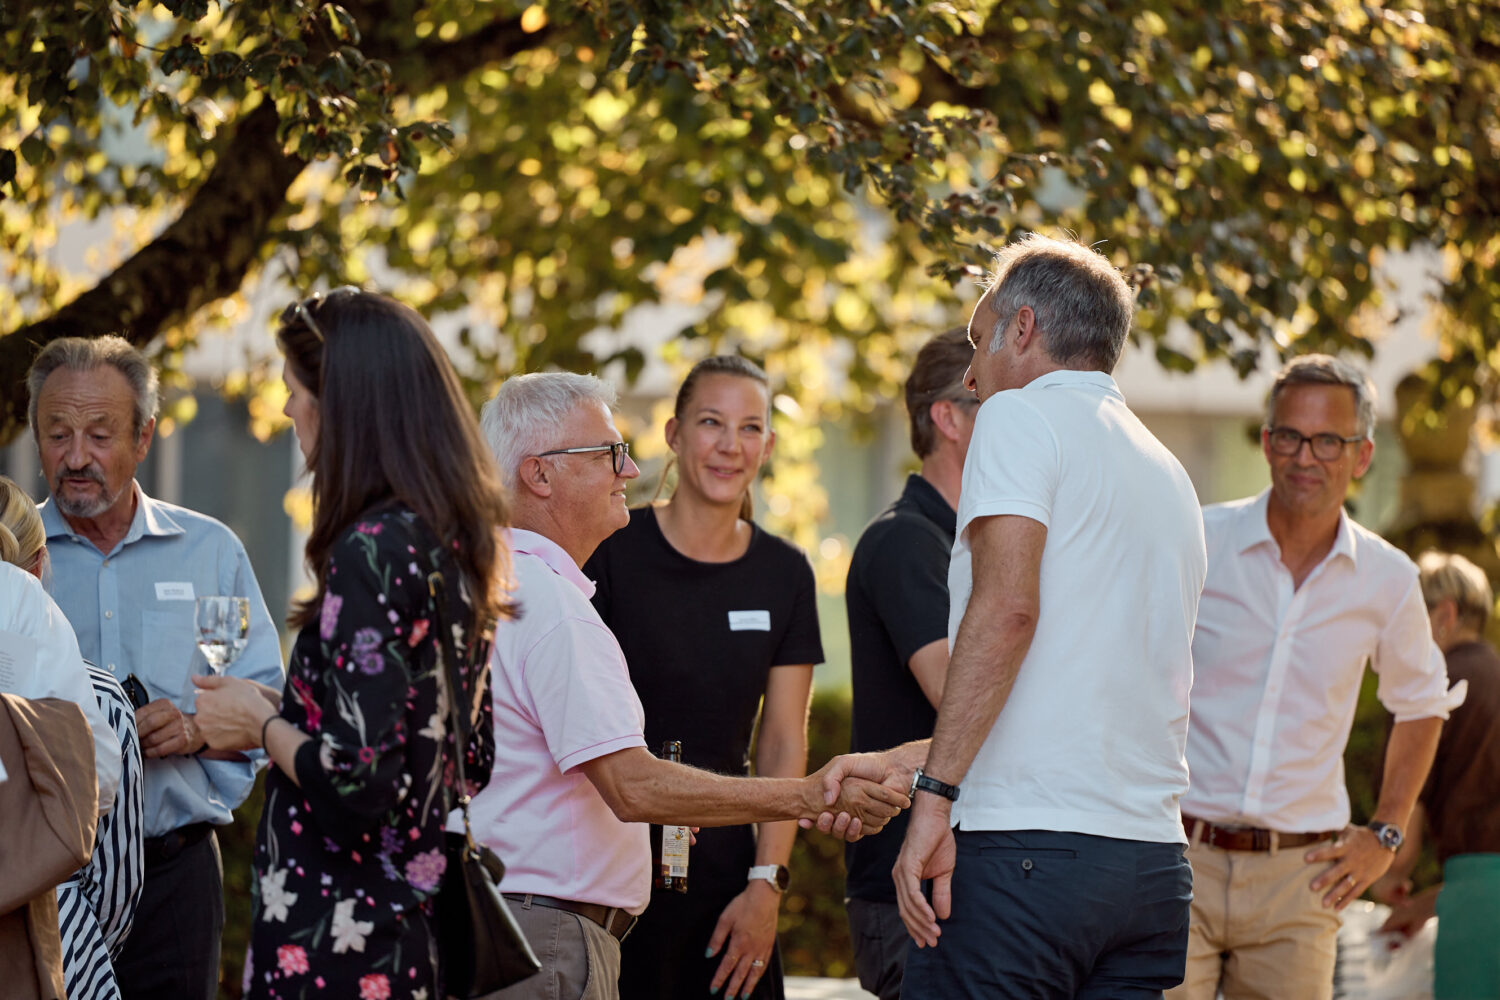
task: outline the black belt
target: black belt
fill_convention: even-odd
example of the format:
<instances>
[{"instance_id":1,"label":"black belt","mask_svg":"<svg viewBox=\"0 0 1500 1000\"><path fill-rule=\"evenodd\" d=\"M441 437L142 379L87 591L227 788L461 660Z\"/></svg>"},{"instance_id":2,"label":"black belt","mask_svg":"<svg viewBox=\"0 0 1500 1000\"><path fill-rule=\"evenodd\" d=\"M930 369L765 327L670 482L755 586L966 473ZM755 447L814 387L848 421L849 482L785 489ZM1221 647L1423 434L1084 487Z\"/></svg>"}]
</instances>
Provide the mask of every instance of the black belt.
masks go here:
<instances>
[{"instance_id":1,"label":"black belt","mask_svg":"<svg viewBox=\"0 0 1500 1000\"><path fill-rule=\"evenodd\" d=\"M597 924L618 940L623 941L635 924L637 918L626 910L536 894L504 893L504 898L527 905L533 905L562 910L584 917Z\"/></svg>"},{"instance_id":2,"label":"black belt","mask_svg":"<svg viewBox=\"0 0 1500 1000\"><path fill-rule=\"evenodd\" d=\"M213 824L206 821L183 826L157 837L149 837L144 840L143 851L145 867L150 867L170 862L180 855L188 848L207 838L213 831Z\"/></svg>"},{"instance_id":3,"label":"black belt","mask_svg":"<svg viewBox=\"0 0 1500 1000\"><path fill-rule=\"evenodd\" d=\"M1224 827L1183 814L1183 824L1190 841L1199 842L1225 850L1242 851L1269 851L1273 849L1300 847L1334 838L1339 831L1304 833L1281 833L1262 828L1246 827Z\"/></svg>"}]
</instances>

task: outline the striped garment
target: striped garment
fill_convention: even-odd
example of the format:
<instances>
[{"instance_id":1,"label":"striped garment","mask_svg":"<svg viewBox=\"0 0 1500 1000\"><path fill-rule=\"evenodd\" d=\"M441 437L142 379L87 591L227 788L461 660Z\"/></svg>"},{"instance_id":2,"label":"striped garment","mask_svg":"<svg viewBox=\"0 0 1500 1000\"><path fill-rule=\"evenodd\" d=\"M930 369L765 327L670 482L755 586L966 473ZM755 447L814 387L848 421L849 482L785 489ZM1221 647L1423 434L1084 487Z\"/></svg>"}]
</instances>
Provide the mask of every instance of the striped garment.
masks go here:
<instances>
[{"instance_id":1,"label":"striped garment","mask_svg":"<svg viewBox=\"0 0 1500 1000\"><path fill-rule=\"evenodd\" d=\"M99 819L93 855L90 863L57 889L66 989L69 1000L117 1000L120 996L112 964L130 928L142 884L144 832L142 768L133 709L116 679L106 669L87 663L96 698L122 749L121 781L113 809Z\"/></svg>"}]
</instances>

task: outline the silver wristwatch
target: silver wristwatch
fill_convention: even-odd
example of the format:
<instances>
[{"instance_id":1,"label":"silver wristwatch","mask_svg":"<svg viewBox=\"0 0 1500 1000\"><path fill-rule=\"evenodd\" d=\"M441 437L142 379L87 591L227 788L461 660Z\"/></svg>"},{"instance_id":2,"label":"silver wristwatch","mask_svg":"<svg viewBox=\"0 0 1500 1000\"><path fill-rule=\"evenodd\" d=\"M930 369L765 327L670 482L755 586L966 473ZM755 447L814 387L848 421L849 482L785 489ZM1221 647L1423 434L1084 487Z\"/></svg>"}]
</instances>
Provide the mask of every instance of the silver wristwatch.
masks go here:
<instances>
[{"instance_id":1,"label":"silver wristwatch","mask_svg":"<svg viewBox=\"0 0 1500 1000\"><path fill-rule=\"evenodd\" d=\"M1380 845L1394 854L1398 851L1404 841L1404 834L1401 828L1393 824L1378 822L1370 822L1367 826L1376 836Z\"/></svg>"}]
</instances>

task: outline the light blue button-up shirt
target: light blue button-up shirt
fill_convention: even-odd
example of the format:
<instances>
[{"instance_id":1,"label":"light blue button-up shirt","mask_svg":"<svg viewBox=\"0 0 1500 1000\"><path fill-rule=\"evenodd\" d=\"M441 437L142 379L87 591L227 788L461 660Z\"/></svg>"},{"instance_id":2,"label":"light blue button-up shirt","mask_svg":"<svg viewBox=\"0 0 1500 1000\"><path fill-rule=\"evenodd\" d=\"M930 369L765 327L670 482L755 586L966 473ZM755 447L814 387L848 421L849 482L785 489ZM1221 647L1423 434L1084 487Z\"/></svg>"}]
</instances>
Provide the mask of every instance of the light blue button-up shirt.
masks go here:
<instances>
[{"instance_id":1,"label":"light blue button-up shirt","mask_svg":"<svg viewBox=\"0 0 1500 1000\"><path fill-rule=\"evenodd\" d=\"M195 643L194 610L197 596L228 595L249 597L251 617L247 646L225 673L248 678L281 690L285 682L278 631L269 614L243 544L225 525L209 516L151 499L134 483L138 503L126 537L106 554L72 530L50 499L41 507L52 566L51 594L74 627L83 656L110 671L121 683L133 673L153 700L166 697L185 713L195 711L195 693L190 676L210 672ZM195 822L230 823L232 810L247 798L264 755L257 751L250 762L216 761L182 755L144 760L145 835L151 838Z\"/></svg>"}]
</instances>

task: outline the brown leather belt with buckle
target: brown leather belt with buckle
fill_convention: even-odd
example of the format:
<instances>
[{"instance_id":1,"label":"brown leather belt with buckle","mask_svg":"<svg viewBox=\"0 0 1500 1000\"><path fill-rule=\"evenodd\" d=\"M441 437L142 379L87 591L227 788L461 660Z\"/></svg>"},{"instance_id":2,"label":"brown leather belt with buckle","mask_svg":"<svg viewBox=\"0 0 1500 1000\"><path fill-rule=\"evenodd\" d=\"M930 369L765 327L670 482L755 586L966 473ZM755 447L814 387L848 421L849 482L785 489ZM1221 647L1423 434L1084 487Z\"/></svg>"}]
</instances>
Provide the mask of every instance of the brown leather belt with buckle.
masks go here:
<instances>
[{"instance_id":1,"label":"brown leather belt with buckle","mask_svg":"<svg viewBox=\"0 0 1500 1000\"><path fill-rule=\"evenodd\" d=\"M1280 833L1263 828L1219 826L1183 813L1182 819L1185 831L1190 841L1202 843L1225 850L1240 851L1269 851L1273 849L1296 848L1334 838L1339 831L1304 833Z\"/></svg>"},{"instance_id":2,"label":"brown leather belt with buckle","mask_svg":"<svg viewBox=\"0 0 1500 1000\"><path fill-rule=\"evenodd\" d=\"M572 912L597 924L618 940L623 941L636 922L636 917L624 909L607 907L603 905L580 902L536 894L504 893L506 899L525 904L529 903L540 906Z\"/></svg>"}]
</instances>

